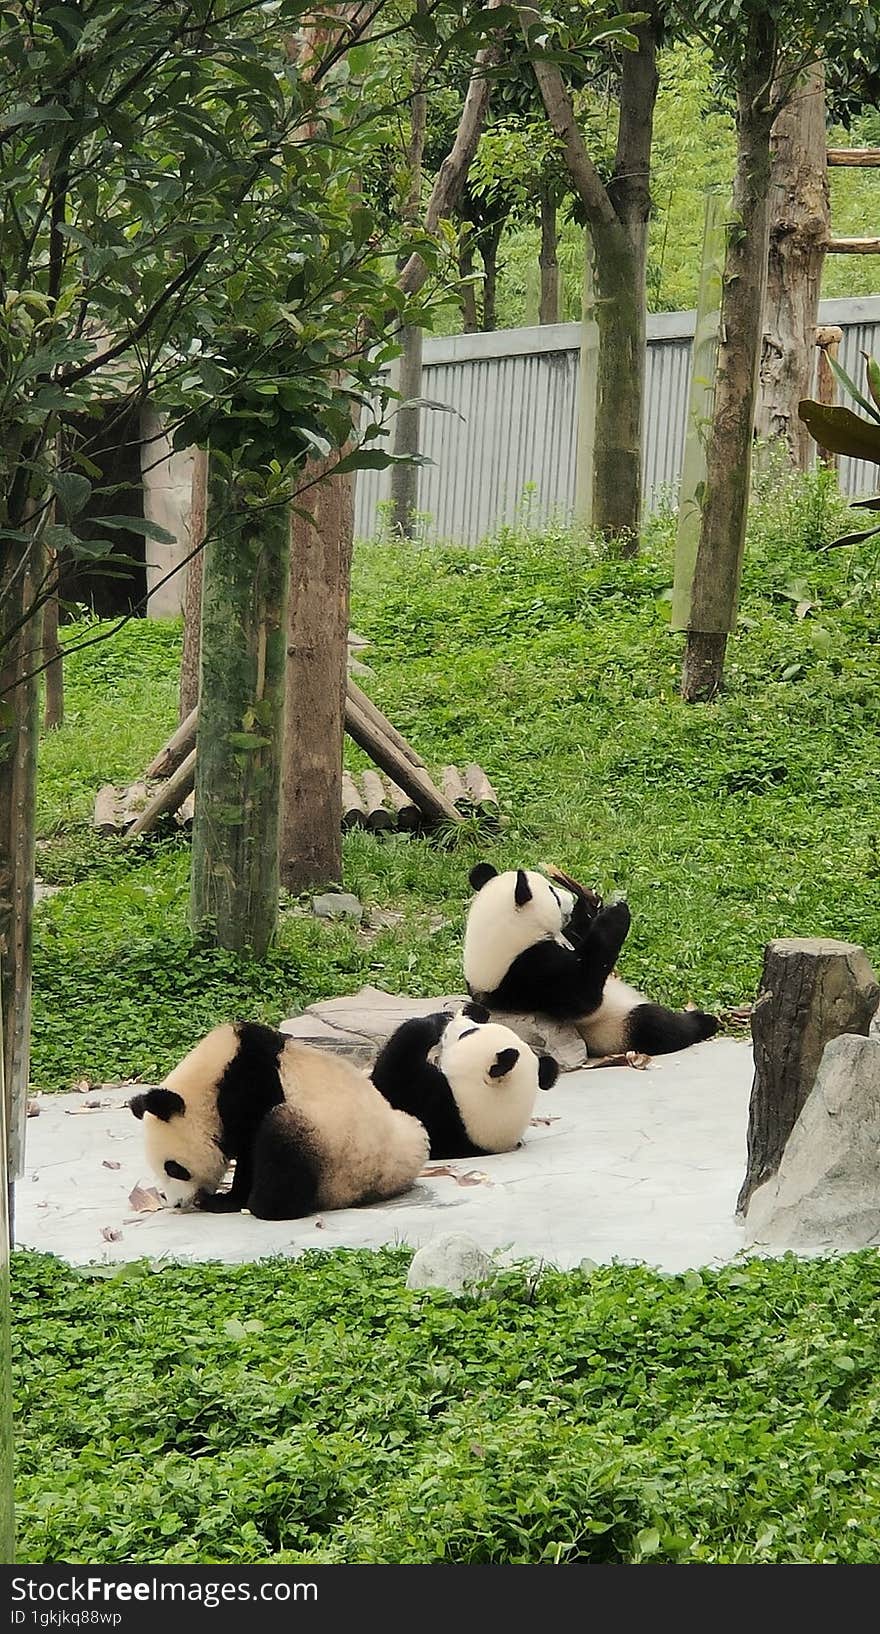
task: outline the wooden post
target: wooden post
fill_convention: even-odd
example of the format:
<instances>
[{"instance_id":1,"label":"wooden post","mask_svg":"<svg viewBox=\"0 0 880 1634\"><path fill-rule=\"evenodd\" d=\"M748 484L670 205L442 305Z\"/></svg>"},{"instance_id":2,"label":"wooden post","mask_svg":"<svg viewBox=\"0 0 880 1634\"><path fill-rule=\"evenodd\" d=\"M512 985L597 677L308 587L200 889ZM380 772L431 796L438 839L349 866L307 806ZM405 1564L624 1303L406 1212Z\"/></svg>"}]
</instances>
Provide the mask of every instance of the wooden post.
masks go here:
<instances>
[{"instance_id":1,"label":"wooden post","mask_svg":"<svg viewBox=\"0 0 880 1634\"><path fill-rule=\"evenodd\" d=\"M719 192L713 191L706 194L701 270L697 304L683 464L679 495L671 624L672 631L686 631L689 625L692 586L701 526L707 471L707 435L712 419L719 332L725 238L724 228L725 200Z\"/></svg>"},{"instance_id":2,"label":"wooden post","mask_svg":"<svg viewBox=\"0 0 880 1634\"><path fill-rule=\"evenodd\" d=\"M880 1000L880 987L862 947L834 940L806 938L775 940L766 946L761 986L752 1017L755 1069L749 1109L747 1170L737 1203L737 1213L744 1214L754 1190L775 1174L791 1131L812 1088L825 1045L845 1032L866 1036Z\"/></svg>"},{"instance_id":3,"label":"wooden post","mask_svg":"<svg viewBox=\"0 0 880 1634\"><path fill-rule=\"evenodd\" d=\"M196 743L198 719L198 709L196 705L170 738L165 743L146 770L145 777L149 780L169 777L181 765Z\"/></svg>"},{"instance_id":4,"label":"wooden post","mask_svg":"<svg viewBox=\"0 0 880 1634\"><path fill-rule=\"evenodd\" d=\"M816 386L817 400L824 406L834 406L836 397L836 383L829 359L836 359L843 332L839 326L830 325L817 328L815 342L818 353L816 372ZM820 463L830 469L837 469L838 457L834 452L818 447L817 456Z\"/></svg>"},{"instance_id":5,"label":"wooden post","mask_svg":"<svg viewBox=\"0 0 880 1634\"><path fill-rule=\"evenodd\" d=\"M126 839L135 838L154 829L162 816L175 813L195 788L197 756L194 746L170 778L160 787L127 829Z\"/></svg>"}]
</instances>

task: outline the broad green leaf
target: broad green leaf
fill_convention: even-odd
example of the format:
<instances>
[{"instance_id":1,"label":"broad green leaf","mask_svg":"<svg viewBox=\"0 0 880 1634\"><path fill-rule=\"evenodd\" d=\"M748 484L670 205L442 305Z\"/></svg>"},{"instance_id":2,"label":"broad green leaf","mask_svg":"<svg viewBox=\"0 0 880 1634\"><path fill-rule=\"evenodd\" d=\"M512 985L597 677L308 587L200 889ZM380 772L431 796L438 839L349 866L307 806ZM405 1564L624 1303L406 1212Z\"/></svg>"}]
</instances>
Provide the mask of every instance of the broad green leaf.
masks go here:
<instances>
[{"instance_id":1,"label":"broad green leaf","mask_svg":"<svg viewBox=\"0 0 880 1634\"><path fill-rule=\"evenodd\" d=\"M823 405L811 400L804 400L798 405L799 416L818 445L836 453L880 464L880 427L872 421L867 422L845 407Z\"/></svg>"}]
</instances>

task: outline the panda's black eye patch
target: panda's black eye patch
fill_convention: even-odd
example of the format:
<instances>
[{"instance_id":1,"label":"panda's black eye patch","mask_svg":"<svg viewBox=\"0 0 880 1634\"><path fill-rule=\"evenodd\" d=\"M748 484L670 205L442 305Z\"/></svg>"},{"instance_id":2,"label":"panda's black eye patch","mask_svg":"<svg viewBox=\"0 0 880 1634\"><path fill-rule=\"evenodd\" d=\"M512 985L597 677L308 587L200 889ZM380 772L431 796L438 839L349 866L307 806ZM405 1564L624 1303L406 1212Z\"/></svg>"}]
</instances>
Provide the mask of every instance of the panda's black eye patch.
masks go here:
<instances>
[{"instance_id":1,"label":"panda's black eye patch","mask_svg":"<svg viewBox=\"0 0 880 1634\"><path fill-rule=\"evenodd\" d=\"M179 1164L174 1160L167 1160L164 1165L165 1172L169 1177L182 1181L189 1181L191 1177L190 1171L183 1166Z\"/></svg>"}]
</instances>

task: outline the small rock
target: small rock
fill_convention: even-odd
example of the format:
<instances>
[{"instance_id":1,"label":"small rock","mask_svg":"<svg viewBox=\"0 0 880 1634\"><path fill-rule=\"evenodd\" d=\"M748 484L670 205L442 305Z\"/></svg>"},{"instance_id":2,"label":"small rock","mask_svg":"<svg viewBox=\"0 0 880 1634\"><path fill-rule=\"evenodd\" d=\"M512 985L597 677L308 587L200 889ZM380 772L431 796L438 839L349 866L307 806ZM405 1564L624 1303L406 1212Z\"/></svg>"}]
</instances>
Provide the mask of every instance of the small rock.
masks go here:
<instances>
[{"instance_id":1,"label":"small rock","mask_svg":"<svg viewBox=\"0 0 880 1634\"><path fill-rule=\"evenodd\" d=\"M416 1290L431 1287L442 1287L454 1292L461 1292L469 1285L484 1281L492 1265L491 1259L473 1238L463 1233L447 1233L421 1248L413 1256L406 1279L407 1289Z\"/></svg>"},{"instance_id":2,"label":"small rock","mask_svg":"<svg viewBox=\"0 0 880 1634\"><path fill-rule=\"evenodd\" d=\"M26 1118L34 1118L40 1116L40 1105L37 1099L28 1099L26 1106Z\"/></svg>"},{"instance_id":3,"label":"small rock","mask_svg":"<svg viewBox=\"0 0 880 1634\"><path fill-rule=\"evenodd\" d=\"M328 892L313 898L313 912L318 917L332 920L349 919L360 923L363 916L363 908L357 897L350 893L338 892Z\"/></svg>"}]
</instances>

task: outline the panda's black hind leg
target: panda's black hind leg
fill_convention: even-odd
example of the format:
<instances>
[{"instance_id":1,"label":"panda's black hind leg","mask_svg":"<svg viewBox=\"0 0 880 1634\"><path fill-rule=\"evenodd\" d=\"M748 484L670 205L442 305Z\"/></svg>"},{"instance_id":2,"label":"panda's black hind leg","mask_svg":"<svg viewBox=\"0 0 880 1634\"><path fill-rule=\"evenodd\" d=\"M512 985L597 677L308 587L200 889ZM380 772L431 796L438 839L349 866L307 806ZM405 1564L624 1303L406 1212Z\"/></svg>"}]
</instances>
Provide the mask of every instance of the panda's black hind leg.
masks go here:
<instances>
[{"instance_id":1,"label":"panda's black hind leg","mask_svg":"<svg viewBox=\"0 0 880 1634\"><path fill-rule=\"evenodd\" d=\"M714 1036L720 1024L715 1016L697 1010L673 1011L652 1003L644 1003L634 1008L627 1018L627 1048L651 1055L658 1055L677 1051Z\"/></svg>"},{"instance_id":2,"label":"panda's black hind leg","mask_svg":"<svg viewBox=\"0 0 880 1634\"><path fill-rule=\"evenodd\" d=\"M289 1108L276 1108L265 1117L257 1130L253 1154L252 1181L247 1207L250 1214L258 1218L280 1220L301 1218L314 1212L317 1206L319 1173L316 1155L310 1151L308 1130L300 1125Z\"/></svg>"}]
</instances>

